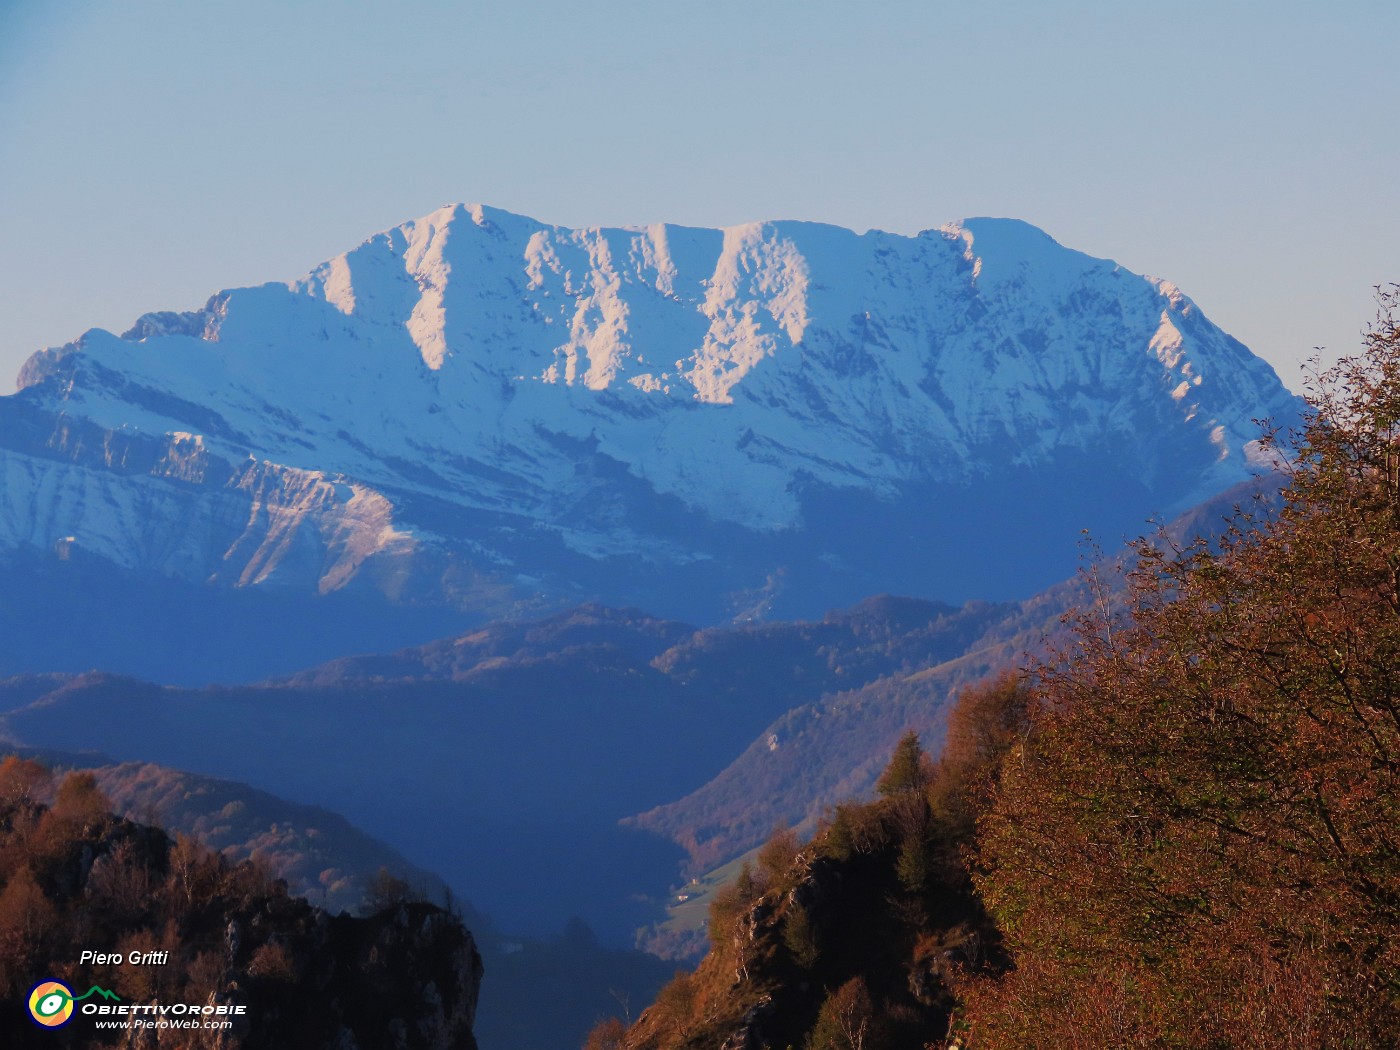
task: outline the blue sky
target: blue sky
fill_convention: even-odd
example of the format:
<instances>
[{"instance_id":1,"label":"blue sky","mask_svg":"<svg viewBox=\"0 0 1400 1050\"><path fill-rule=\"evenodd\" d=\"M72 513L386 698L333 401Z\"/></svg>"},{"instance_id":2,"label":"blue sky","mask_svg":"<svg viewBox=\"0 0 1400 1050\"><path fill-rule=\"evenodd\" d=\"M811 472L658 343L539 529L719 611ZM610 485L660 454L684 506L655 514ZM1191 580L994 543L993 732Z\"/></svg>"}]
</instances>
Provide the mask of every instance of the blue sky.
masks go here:
<instances>
[{"instance_id":1,"label":"blue sky","mask_svg":"<svg viewBox=\"0 0 1400 1050\"><path fill-rule=\"evenodd\" d=\"M1313 345L1350 351L1373 308L1371 285L1400 279L1400 141L1389 126L1400 91L1400 5L1379 2L1299 3L793 2L543 2L482 3L222 0L0 0L0 392L30 352L97 326L121 330L144 310L195 308L218 288L294 277L374 232L452 201L480 201L566 225L681 223L716 226L765 218L800 218L910 233L970 215L1011 215L1036 223L1065 244L1177 282L1211 317L1272 362L1291 386Z\"/></svg>"}]
</instances>

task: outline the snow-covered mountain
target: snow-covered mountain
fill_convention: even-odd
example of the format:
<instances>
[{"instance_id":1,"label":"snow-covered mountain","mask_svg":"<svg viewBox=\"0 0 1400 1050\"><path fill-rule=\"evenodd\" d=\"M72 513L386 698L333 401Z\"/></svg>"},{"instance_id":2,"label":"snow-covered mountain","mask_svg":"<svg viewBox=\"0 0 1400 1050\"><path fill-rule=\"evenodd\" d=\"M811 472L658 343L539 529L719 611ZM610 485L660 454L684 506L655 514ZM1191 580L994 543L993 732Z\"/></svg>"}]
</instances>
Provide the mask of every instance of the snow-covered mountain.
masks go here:
<instances>
[{"instance_id":1,"label":"snow-covered mountain","mask_svg":"<svg viewBox=\"0 0 1400 1050\"><path fill-rule=\"evenodd\" d=\"M81 557L141 576L302 594L374 591L398 600L501 613L520 600L600 598L700 620L781 610L798 615L884 589L949 599L1025 595L1072 569L1081 527L1113 541L1154 513L1171 514L1249 475L1258 417L1291 420L1298 407L1269 366L1215 326L1173 285L1073 251L1021 221L976 218L910 237L790 221L725 228L565 229L482 206L454 206L382 233L298 280L221 292L196 312L146 314L121 337L101 330L35 355L21 370L20 391L0 404L0 558Z\"/></svg>"}]
</instances>

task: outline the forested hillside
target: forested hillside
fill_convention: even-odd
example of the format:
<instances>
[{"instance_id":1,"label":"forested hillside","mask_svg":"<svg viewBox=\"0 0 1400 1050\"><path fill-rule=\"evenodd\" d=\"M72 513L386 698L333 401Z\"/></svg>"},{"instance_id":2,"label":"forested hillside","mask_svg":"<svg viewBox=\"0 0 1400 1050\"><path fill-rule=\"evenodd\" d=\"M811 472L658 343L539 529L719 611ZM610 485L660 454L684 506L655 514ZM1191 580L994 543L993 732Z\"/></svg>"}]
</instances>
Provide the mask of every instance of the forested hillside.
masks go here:
<instances>
[{"instance_id":1,"label":"forested hillside","mask_svg":"<svg viewBox=\"0 0 1400 1050\"><path fill-rule=\"evenodd\" d=\"M966 1014L975 1045L1033 1047L1080 1045L1391 1047L1400 1042L1400 488L1400 289L1394 289L1361 357L1344 361L1320 378L1312 397L1314 414L1296 450L1284 512L1263 529L1241 529L1216 549L1201 545L1182 550L1145 541L1129 580L1130 618L1085 612L1072 658L1042 672L1037 738L1011 755L1001 789L981 833L978 887L1004 934L1016 967L1000 982L970 985Z\"/></svg>"},{"instance_id":2,"label":"forested hillside","mask_svg":"<svg viewBox=\"0 0 1400 1050\"><path fill-rule=\"evenodd\" d=\"M1071 1047L1389 1048L1400 1044L1400 447L1400 289L1388 291L1364 353L1317 377L1304 432L1273 439L1289 473L1281 513L1257 520L1245 509L1225 537L1183 545L1164 535L1140 542L1121 597L1109 565L1085 573L1090 600L1073 620L1074 642L1028 675L964 692L950 720L950 745L935 769L921 763L913 736L897 749L874 804L838 808L808 845L779 834L712 910L712 950L694 973L680 975L634 1025L600 1024L590 1048L896 1048L925 1046L1004 1050Z\"/></svg>"}]
</instances>

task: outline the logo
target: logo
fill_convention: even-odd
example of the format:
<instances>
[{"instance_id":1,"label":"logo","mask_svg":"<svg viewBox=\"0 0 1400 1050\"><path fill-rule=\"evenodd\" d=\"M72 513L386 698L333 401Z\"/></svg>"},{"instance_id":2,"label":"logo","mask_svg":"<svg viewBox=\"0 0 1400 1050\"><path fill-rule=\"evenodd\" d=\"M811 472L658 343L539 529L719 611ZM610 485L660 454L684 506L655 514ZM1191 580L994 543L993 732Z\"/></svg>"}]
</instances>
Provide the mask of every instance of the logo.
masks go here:
<instances>
[{"instance_id":1,"label":"logo","mask_svg":"<svg viewBox=\"0 0 1400 1050\"><path fill-rule=\"evenodd\" d=\"M39 1024L46 1027L60 1027L71 1018L74 1009L72 993L67 987L57 981L44 981L34 987L28 999L28 1006L32 1017Z\"/></svg>"},{"instance_id":2,"label":"logo","mask_svg":"<svg viewBox=\"0 0 1400 1050\"><path fill-rule=\"evenodd\" d=\"M28 997L28 1008L34 1021L44 1027L56 1028L68 1023L74 1011L74 1003L98 995L106 999L120 999L116 994L95 985L82 995L75 997L67 986L57 981L49 980L40 983L33 988Z\"/></svg>"}]
</instances>

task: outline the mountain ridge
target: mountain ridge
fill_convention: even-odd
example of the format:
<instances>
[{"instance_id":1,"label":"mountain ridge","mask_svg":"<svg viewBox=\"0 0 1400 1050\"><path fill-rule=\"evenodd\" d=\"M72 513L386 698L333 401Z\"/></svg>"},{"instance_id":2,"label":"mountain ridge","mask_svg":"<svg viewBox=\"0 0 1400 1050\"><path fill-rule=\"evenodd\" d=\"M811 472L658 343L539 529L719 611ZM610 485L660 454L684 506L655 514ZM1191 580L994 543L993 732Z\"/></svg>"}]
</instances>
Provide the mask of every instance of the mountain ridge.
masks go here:
<instances>
[{"instance_id":1,"label":"mountain ridge","mask_svg":"<svg viewBox=\"0 0 1400 1050\"><path fill-rule=\"evenodd\" d=\"M681 621L807 616L885 590L955 601L1023 595L1069 572L1068 545L1083 527L1111 537L1155 512L1169 515L1245 477L1257 464L1254 418L1291 422L1298 405L1269 367L1212 324L1177 287L1071 250L1020 220L972 219L912 237L785 221L707 230L671 226L570 230L487 207L456 205L376 235L297 280L219 292L201 311L144 314L122 337L98 330L29 359L17 394L0 399L0 559L89 555L123 569L220 588L254 588L300 595L355 593L497 619L527 603L637 605Z\"/></svg>"}]
</instances>

